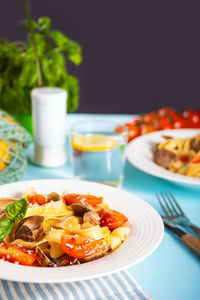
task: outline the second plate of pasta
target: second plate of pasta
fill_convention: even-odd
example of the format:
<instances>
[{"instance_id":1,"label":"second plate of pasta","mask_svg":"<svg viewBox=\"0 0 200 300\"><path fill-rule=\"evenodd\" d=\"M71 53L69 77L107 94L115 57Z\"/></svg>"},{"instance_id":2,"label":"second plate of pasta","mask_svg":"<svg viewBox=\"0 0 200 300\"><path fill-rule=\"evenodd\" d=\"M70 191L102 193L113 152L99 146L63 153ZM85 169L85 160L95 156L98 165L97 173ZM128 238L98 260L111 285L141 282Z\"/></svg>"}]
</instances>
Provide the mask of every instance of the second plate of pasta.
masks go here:
<instances>
[{"instance_id":1,"label":"second plate of pasta","mask_svg":"<svg viewBox=\"0 0 200 300\"><path fill-rule=\"evenodd\" d=\"M174 130L165 130L151 133L137 138L128 145L127 152L127 157L130 163L137 168L151 175L175 182L200 186L200 162L193 163L198 152L196 140L198 141L198 135L200 134L200 130L196 129L180 129Z\"/></svg>"}]
</instances>

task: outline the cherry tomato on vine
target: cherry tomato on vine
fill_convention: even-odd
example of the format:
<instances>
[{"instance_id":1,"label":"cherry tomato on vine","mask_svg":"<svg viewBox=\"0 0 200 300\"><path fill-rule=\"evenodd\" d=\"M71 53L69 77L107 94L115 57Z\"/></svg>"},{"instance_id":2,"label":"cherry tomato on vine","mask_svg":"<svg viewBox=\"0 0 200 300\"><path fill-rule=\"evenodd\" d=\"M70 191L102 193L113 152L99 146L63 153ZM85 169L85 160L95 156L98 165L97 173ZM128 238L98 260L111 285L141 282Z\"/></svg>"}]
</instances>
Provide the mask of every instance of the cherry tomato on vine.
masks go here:
<instances>
[{"instance_id":1,"label":"cherry tomato on vine","mask_svg":"<svg viewBox=\"0 0 200 300\"><path fill-rule=\"evenodd\" d=\"M141 129L141 133L142 135L145 134L156 131L155 127L152 125L148 124L144 124Z\"/></svg>"},{"instance_id":2,"label":"cherry tomato on vine","mask_svg":"<svg viewBox=\"0 0 200 300\"><path fill-rule=\"evenodd\" d=\"M175 126L173 126L173 122L170 118L166 117L160 117L158 121L161 129L171 129Z\"/></svg>"},{"instance_id":3,"label":"cherry tomato on vine","mask_svg":"<svg viewBox=\"0 0 200 300\"><path fill-rule=\"evenodd\" d=\"M126 130L124 126L120 125L119 125L114 129L115 133L120 134L124 132Z\"/></svg>"},{"instance_id":4,"label":"cherry tomato on vine","mask_svg":"<svg viewBox=\"0 0 200 300\"><path fill-rule=\"evenodd\" d=\"M148 113L150 114L145 114L144 117L143 116L145 122L151 122L156 118L157 114L155 113Z\"/></svg>"},{"instance_id":5,"label":"cherry tomato on vine","mask_svg":"<svg viewBox=\"0 0 200 300\"><path fill-rule=\"evenodd\" d=\"M128 139L128 141L130 141L135 138L141 135L141 128L139 126L133 125L132 125L129 130Z\"/></svg>"},{"instance_id":6,"label":"cherry tomato on vine","mask_svg":"<svg viewBox=\"0 0 200 300\"><path fill-rule=\"evenodd\" d=\"M133 125L137 125L135 124L142 123L144 121L143 118L144 117L139 117L132 120L132 121L125 124L125 125L129 127L130 126L131 127Z\"/></svg>"},{"instance_id":7,"label":"cherry tomato on vine","mask_svg":"<svg viewBox=\"0 0 200 300\"><path fill-rule=\"evenodd\" d=\"M188 127L195 128L199 128L200 126L200 111L192 110L186 110L183 112L183 116L188 122Z\"/></svg>"},{"instance_id":8,"label":"cherry tomato on vine","mask_svg":"<svg viewBox=\"0 0 200 300\"><path fill-rule=\"evenodd\" d=\"M181 117L176 117L176 119L174 123L174 128L179 129L179 128L183 128L187 127L186 122L186 121L183 117L179 116Z\"/></svg>"},{"instance_id":9,"label":"cherry tomato on vine","mask_svg":"<svg viewBox=\"0 0 200 300\"><path fill-rule=\"evenodd\" d=\"M171 114L171 112L175 111L171 108L169 107L165 107L158 110L158 115L163 116L165 116Z\"/></svg>"}]
</instances>

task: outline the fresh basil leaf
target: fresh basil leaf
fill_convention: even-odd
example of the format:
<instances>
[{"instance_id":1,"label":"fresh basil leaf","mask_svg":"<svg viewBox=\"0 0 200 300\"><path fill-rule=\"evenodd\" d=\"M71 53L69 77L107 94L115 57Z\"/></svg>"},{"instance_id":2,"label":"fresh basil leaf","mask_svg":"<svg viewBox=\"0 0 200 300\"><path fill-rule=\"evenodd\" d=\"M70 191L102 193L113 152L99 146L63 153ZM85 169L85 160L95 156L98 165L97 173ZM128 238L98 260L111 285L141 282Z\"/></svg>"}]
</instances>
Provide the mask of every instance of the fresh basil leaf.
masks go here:
<instances>
[{"instance_id":1,"label":"fresh basil leaf","mask_svg":"<svg viewBox=\"0 0 200 300\"><path fill-rule=\"evenodd\" d=\"M29 61L24 61L24 62L21 73L18 79L18 84L21 86L19 87L30 86L37 81L37 70L36 65L34 61L35 60L27 60Z\"/></svg>"},{"instance_id":2,"label":"fresh basil leaf","mask_svg":"<svg viewBox=\"0 0 200 300\"><path fill-rule=\"evenodd\" d=\"M40 17L38 20L39 27L39 31L44 34L48 34L48 32L51 26L51 19L48 17Z\"/></svg>"},{"instance_id":3,"label":"fresh basil leaf","mask_svg":"<svg viewBox=\"0 0 200 300\"><path fill-rule=\"evenodd\" d=\"M57 51L53 51L52 54L52 68L51 66L52 72L55 78L59 78L59 77L63 72L64 69L65 71L65 63L66 65L65 59L62 53Z\"/></svg>"},{"instance_id":4,"label":"fresh basil leaf","mask_svg":"<svg viewBox=\"0 0 200 300\"><path fill-rule=\"evenodd\" d=\"M80 46L77 42L73 41L69 41L64 50L67 52L68 59L76 65L79 65L82 61L82 50Z\"/></svg>"},{"instance_id":5,"label":"fresh basil leaf","mask_svg":"<svg viewBox=\"0 0 200 300\"><path fill-rule=\"evenodd\" d=\"M42 56L44 53L46 49L47 45L47 43L44 36L40 34L36 33L35 36L34 35L36 45L37 51L38 56Z\"/></svg>"},{"instance_id":6,"label":"fresh basil leaf","mask_svg":"<svg viewBox=\"0 0 200 300\"><path fill-rule=\"evenodd\" d=\"M28 203L26 198L21 198L23 199L17 200L17 201L10 204L6 206L6 211L9 217L14 221L18 221L24 218L25 215L28 208Z\"/></svg>"},{"instance_id":7,"label":"fresh basil leaf","mask_svg":"<svg viewBox=\"0 0 200 300\"><path fill-rule=\"evenodd\" d=\"M9 235L9 234L13 228L15 223L12 219L8 218L4 218L4 219L0 221L0 241L2 240Z\"/></svg>"},{"instance_id":8,"label":"fresh basil leaf","mask_svg":"<svg viewBox=\"0 0 200 300\"><path fill-rule=\"evenodd\" d=\"M29 30L29 25L27 20L24 20L20 22L21 27L25 29ZM32 24L33 29L37 29L39 26L37 22L32 20L31 22Z\"/></svg>"},{"instance_id":9,"label":"fresh basil leaf","mask_svg":"<svg viewBox=\"0 0 200 300\"><path fill-rule=\"evenodd\" d=\"M79 101L79 83L77 78L73 76L68 76L67 81L67 89L66 87L68 94L68 104L67 108L68 112L71 112L77 109Z\"/></svg>"},{"instance_id":10,"label":"fresh basil leaf","mask_svg":"<svg viewBox=\"0 0 200 300\"><path fill-rule=\"evenodd\" d=\"M41 67L43 76L45 80L50 81L51 81L53 76L52 77L51 71L51 67L52 61L45 56L42 56L41 59Z\"/></svg>"},{"instance_id":11,"label":"fresh basil leaf","mask_svg":"<svg viewBox=\"0 0 200 300\"><path fill-rule=\"evenodd\" d=\"M69 38L59 31L54 30L50 32L50 36L56 45L58 47L62 50L64 50L64 49L66 45L69 41Z\"/></svg>"}]
</instances>

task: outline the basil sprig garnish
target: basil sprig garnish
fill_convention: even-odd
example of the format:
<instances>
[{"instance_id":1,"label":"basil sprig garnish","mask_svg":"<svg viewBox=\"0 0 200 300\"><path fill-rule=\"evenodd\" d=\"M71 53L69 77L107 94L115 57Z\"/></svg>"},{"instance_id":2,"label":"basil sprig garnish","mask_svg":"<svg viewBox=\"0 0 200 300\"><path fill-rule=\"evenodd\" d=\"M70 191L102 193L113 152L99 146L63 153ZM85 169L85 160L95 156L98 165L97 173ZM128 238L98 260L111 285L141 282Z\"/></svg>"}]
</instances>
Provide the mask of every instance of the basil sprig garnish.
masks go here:
<instances>
[{"instance_id":1,"label":"basil sprig garnish","mask_svg":"<svg viewBox=\"0 0 200 300\"><path fill-rule=\"evenodd\" d=\"M11 231L13 228L15 223L12 219L8 218L4 218L4 219L0 221L0 240L2 240L7 236L8 236Z\"/></svg>"},{"instance_id":2,"label":"basil sprig garnish","mask_svg":"<svg viewBox=\"0 0 200 300\"><path fill-rule=\"evenodd\" d=\"M27 199L25 198L23 198L6 206L6 211L8 215L12 220L17 221L22 220L25 215L27 211L28 206Z\"/></svg>"},{"instance_id":3,"label":"basil sprig garnish","mask_svg":"<svg viewBox=\"0 0 200 300\"><path fill-rule=\"evenodd\" d=\"M16 201L8 205L7 205L5 209L8 215L9 216L0 221L0 241L2 240L9 235L13 228L16 221L19 221L24 218L28 208L28 203L26 198L22 198L22 199Z\"/></svg>"}]
</instances>

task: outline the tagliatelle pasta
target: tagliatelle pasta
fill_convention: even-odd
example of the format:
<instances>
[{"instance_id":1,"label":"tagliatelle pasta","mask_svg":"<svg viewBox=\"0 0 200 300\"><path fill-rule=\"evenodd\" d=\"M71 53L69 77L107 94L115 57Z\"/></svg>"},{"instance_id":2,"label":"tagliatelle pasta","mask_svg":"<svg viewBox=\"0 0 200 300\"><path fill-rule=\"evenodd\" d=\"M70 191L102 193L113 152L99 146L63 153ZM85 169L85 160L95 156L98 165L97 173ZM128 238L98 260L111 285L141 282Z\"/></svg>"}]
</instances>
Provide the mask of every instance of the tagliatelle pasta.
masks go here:
<instances>
[{"instance_id":1,"label":"tagliatelle pasta","mask_svg":"<svg viewBox=\"0 0 200 300\"><path fill-rule=\"evenodd\" d=\"M64 204L62 200L55 202L51 201L51 202L44 205L40 206L39 207L34 205L30 207L29 208L27 213L26 216L37 215L42 215L46 217L50 217L57 216L61 217L64 216L69 216L73 215L72 211Z\"/></svg>"},{"instance_id":2,"label":"tagliatelle pasta","mask_svg":"<svg viewBox=\"0 0 200 300\"><path fill-rule=\"evenodd\" d=\"M30 251L29 255L33 258L29 263L29 265L48 267L63 266L82 263L99 258L110 253L122 244L128 235L130 231L126 224L127 218L122 214L108 208L108 204L103 202L103 198L91 195L67 194L65 193L60 196L56 193L52 193L48 195L37 194L33 188L29 188L23 195L28 199L29 205L25 217L20 221L16 222L13 231L1 242L4 248L9 247L9 253L6 257L5 250L1 254L1 243L0 246L0 258L13 262L17 262L24 264L26 257L26 250ZM24 259L19 261L15 254L19 250Z\"/></svg>"},{"instance_id":3,"label":"tagliatelle pasta","mask_svg":"<svg viewBox=\"0 0 200 300\"><path fill-rule=\"evenodd\" d=\"M164 142L157 144L153 151L153 158L156 163L172 172L183 175L195 177L200 178L200 134L196 136L191 138L183 138L185 139L178 138L174 138L166 137L166 140Z\"/></svg>"}]
</instances>

